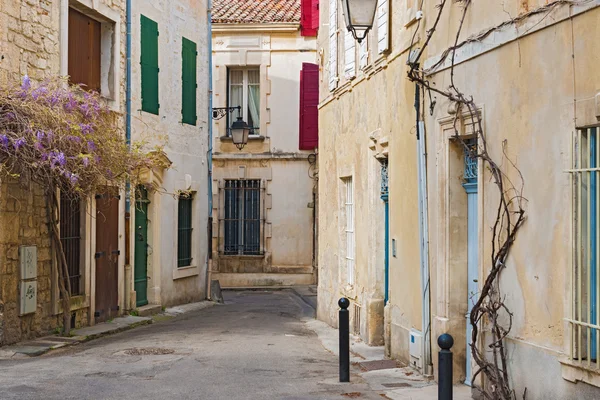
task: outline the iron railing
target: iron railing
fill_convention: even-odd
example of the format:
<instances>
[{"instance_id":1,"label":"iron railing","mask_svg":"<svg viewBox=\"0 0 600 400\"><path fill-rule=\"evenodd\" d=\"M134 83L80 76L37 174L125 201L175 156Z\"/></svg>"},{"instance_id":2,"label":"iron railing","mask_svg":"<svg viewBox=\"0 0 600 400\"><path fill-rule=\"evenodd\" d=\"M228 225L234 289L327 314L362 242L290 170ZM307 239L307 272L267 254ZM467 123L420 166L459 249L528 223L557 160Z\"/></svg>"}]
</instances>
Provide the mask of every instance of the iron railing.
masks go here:
<instances>
[{"instance_id":1,"label":"iron railing","mask_svg":"<svg viewBox=\"0 0 600 400\"><path fill-rule=\"evenodd\" d=\"M224 244L223 253L226 255L262 255L261 240L262 223L261 206L261 180L226 180L224 190Z\"/></svg>"}]
</instances>

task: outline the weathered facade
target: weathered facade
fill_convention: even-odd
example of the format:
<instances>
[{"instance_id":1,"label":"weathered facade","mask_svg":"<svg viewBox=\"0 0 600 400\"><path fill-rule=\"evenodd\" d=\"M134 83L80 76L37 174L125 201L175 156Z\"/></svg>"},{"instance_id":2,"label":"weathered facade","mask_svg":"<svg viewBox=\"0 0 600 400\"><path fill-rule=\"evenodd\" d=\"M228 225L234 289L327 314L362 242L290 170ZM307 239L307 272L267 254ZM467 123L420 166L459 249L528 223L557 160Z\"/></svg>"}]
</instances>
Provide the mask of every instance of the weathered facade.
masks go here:
<instances>
[{"instance_id":1,"label":"weathered facade","mask_svg":"<svg viewBox=\"0 0 600 400\"><path fill-rule=\"evenodd\" d=\"M149 148L154 145L164 145L164 158L172 167L165 171L152 171L145 176L147 186L160 188L143 193L137 190L137 198L130 210L130 246L131 268L128 289L132 292L130 308L148 305L156 307L192 302L206 298L206 276L208 261L208 162L208 57L207 43L208 39L207 1L185 1L175 2L136 1L132 10L132 140L145 142Z\"/></svg>"},{"instance_id":2,"label":"weathered facade","mask_svg":"<svg viewBox=\"0 0 600 400\"><path fill-rule=\"evenodd\" d=\"M89 0L73 1L65 0L52 2L42 0L38 1L0 1L0 85L17 84L25 74L37 82L50 77L71 75L72 82L92 86L92 81L80 80L77 73L93 66L99 73L94 77L93 88L101 93L113 111L124 113L125 23L125 5L108 1L93 2ZM7 344L42 334L59 326L62 322L58 316L63 312L58 289L56 266L50 249L45 202L41 189L34 185L23 187L19 181L3 181L0 196L1 244L0 279L0 344ZM93 216L101 210L96 207L96 199L68 205L69 212L60 212L70 220L61 220L61 241L70 241L71 261L69 271L73 291L71 299L72 326L93 324L99 311L97 283L103 279L103 272L96 269L96 229L102 229ZM119 253L112 258L116 273L113 282L115 297L110 309L102 310L105 318L119 314L125 305L123 280L124 274L124 253ZM73 60L72 54L87 37L77 30L78 24L89 21L96 29L87 31L98 43L98 57L89 57L87 66ZM115 248L124 248L124 219L115 218L111 225L115 231ZM112 202L116 217L124 208L124 200ZM26 276L24 268L26 260L31 268ZM68 206L61 202L61 209Z\"/></svg>"},{"instance_id":3,"label":"weathered facade","mask_svg":"<svg viewBox=\"0 0 600 400\"><path fill-rule=\"evenodd\" d=\"M213 106L217 108L241 106L240 110L225 111L214 120L213 221L212 249L213 253L212 279L218 279L222 287L279 286L314 283L315 279L315 244L314 228L316 221L315 203L316 189L316 110L317 94L316 39L313 34L307 36L301 25L300 0L287 0L262 8L254 7L250 1L215 1L213 9ZM248 144L240 151L233 145L229 128L239 116L252 127ZM312 119L307 116L310 93L314 95ZM312 127L315 137L309 137Z\"/></svg>"},{"instance_id":4,"label":"weathered facade","mask_svg":"<svg viewBox=\"0 0 600 400\"><path fill-rule=\"evenodd\" d=\"M320 187L319 304L318 317L335 325L338 297L345 296L357 305L354 324L364 340L374 344L384 341L390 356L416 366L421 372L437 374L437 357L426 356L437 351L437 336L447 332L454 336L454 380L469 384L477 367L471 362L468 347L470 333L466 316L490 269L492 231L498 208L498 191L483 161L472 160L459 141L453 139L455 120L460 135L473 146L473 117L435 92L421 92L415 100L415 85L407 80L409 50L421 48L438 14L437 3L425 3L422 11L411 1L380 1L375 26L369 35L366 62L361 56L361 46L346 40L339 1L322 1L319 46L323 51L320 114ZM501 166L518 190L523 174L526 222L520 230L501 277L500 288L513 315L512 328L506 340L510 379L518 395L527 388L527 399L596 399L600 392L596 357L598 332L597 190L596 183L600 105L597 42L598 2L579 3L470 3L461 34L451 77L451 53L464 4L446 1L440 21L420 61L427 80L443 91L453 82L468 97L473 96L483 127L489 153ZM385 201L379 200L380 165L375 159L387 157L389 241L386 252ZM419 141L424 139L426 160L419 176ZM426 187L424 214L420 214L419 182ZM381 48L383 30L391 36L388 49ZM383 306L386 296L386 253L388 269L388 302ZM489 335L484 332L477 346L487 343ZM411 345L412 338L423 341L421 346ZM420 225L426 236L419 241Z\"/></svg>"}]
</instances>

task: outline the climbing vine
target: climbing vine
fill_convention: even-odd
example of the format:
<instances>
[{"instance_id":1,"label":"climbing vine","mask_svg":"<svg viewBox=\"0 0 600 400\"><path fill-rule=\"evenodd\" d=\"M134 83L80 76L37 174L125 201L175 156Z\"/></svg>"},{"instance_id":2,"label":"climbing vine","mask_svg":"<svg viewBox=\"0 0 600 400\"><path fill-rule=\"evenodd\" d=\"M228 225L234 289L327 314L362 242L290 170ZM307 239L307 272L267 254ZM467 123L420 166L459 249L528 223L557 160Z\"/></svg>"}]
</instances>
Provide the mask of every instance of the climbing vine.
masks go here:
<instances>
[{"instance_id":1,"label":"climbing vine","mask_svg":"<svg viewBox=\"0 0 600 400\"><path fill-rule=\"evenodd\" d=\"M70 334L70 300L71 290L67 263L58 228L60 217L59 198L84 201L109 187L124 188L127 182L135 185L141 172L146 169L163 168L167 167L159 156L160 148L148 149L145 143L135 143L129 146L123 136L117 113L111 112L106 104L96 92L89 92L78 86L68 85L64 79L52 79L36 84L25 75L21 84L0 89L0 178L7 177L20 180L24 184L35 183L43 189L46 198L48 223L51 242L56 255L58 282L63 311L63 333Z\"/></svg>"}]
</instances>

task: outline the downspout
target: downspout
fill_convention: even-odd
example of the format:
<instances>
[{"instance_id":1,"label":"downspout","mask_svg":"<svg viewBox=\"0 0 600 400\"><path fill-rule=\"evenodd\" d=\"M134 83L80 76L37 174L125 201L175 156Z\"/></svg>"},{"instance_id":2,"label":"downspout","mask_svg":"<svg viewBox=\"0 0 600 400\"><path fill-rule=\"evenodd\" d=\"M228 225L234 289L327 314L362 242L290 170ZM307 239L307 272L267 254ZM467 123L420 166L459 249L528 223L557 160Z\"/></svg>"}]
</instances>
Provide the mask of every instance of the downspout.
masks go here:
<instances>
[{"instance_id":1,"label":"downspout","mask_svg":"<svg viewBox=\"0 0 600 400\"><path fill-rule=\"evenodd\" d=\"M419 217L420 218L419 229L421 269L422 318L422 330L423 338L422 343L423 375L432 375L433 371L431 354L430 289L429 252L428 227L427 182L426 159L426 142L424 123L420 119L420 87L418 83L415 86L415 104L417 131L418 177Z\"/></svg>"},{"instance_id":2,"label":"downspout","mask_svg":"<svg viewBox=\"0 0 600 400\"><path fill-rule=\"evenodd\" d=\"M129 149L131 149L131 51L132 19L131 0L126 0L126 128L125 132L126 136L126 142ZM129 266L129 274L131 275L132 264L131 261L131 255L132 249L130 248L131 228L130 196L131 190L129 178L126 182L125 195L125 250L126 259L125 264ZM126 266L125 271L125 288L124 292L125 298L125 309L128 309L132 306L128 303L130 299L131 293L130 281L127 277L128 268Z\"/></svg>"},{"instance_id":3,"label":"downspout","mask_svg":"<svg viewBox=\"0 0 600 400\"><path fill-rule=\"evenodd\" d=\"M213 126L212 112L213 104L213 82L212 59L212 0L207 0L207 38L208 60L208 70L209 74L208 81L208 150L207 155L208 177L208 225L207 229L208 237L208 241L207 266L205 280L205 291L207 299L211 299L210 286L212 267L212 235L213 217L212 212L213 208L212 189L212 163L213 141L212 132Z\"/></svg>"}]
</instances>

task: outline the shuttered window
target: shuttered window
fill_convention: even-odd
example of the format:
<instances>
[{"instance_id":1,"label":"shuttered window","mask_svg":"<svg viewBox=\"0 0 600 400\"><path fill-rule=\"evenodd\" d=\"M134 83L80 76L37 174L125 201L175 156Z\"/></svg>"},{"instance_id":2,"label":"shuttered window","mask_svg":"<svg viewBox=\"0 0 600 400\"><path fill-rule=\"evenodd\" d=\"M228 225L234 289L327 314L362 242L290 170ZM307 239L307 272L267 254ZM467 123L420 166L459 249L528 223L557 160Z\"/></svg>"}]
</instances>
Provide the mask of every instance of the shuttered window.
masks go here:
<instances>
[{"instance_id":1,"label":"shuttered window","mask_svg":"<svg viewBox=\"0 0 600 400\"><path fill-rule=\"evenodd\" d=\"M261 223L260 202L260 197L261 191L260 180L225 180L224 223L224 254L229 255L261 255L260 242Z\"/></svg>"},{"instance_id":2,"label":"shuttered window","mask_svg":"<svg viewBox=\"0 0 600 400\"><path fill-rule=\"evenodd\" d=\"M353 182L352 177L344 178L345 194L345 214L346 224L345 228L346 238L346 255L345 253L346 263L347 283L353 286L355 276L354 272L355 250L355 240L354 217Z\"/></svg>"},{"instance_id":3,"label":"shuttered window","mask_svg":"<svg viewBox=\"0 0 600 400\"><path fill-rule=\"evenodd\" d=\"M81 274L82 259L81 254L82 243L81 208L81 200L70 198L61 193L60 200L60 212L59 225L60 239L63 249L66 261L68 271L71 290L71 295L82 295Z\"/></svg>"},{"instance_id":4,"label":"shuttered window","mask_svg":"<svg viewBox=\"0 0 600 400\"><path fill-rule=\"evenodd\" d=\"M236 121L237 117L241 117L247 123L250 128L250 135L260 135L260 115L261 105L260 101L261 97L260 86L260 68L252 68L248 69L230 69L228 77L229 86L228 97L228 107L241 107L241 112L234 111L232 115L227 115L229 127ZM227 134L230 135L229 129Z\"/></svg>"},{"instance_id":5,"label":"shuttered window","mask_svg":"<svg viewBox=\"0 0 600 400\"><path fill-rule=\"evenodd\" d=\"M159 111L159 89L158 85L159 81L158 50L158 24L150 19L142 15L141 20L141 86L142 108L143 111L158 115Z\"/></svg>"},{"instance_id":6,"label":"shuttered window","mask_svg":"<svg viewBox=\"0 0 600 400\"><path fill-rule=\"evenodd\" d=\"M68 46L68 67L69 81L73 84L82 84L86 89L100 92L101 58L101 23L73 9L69 9Z\"/></svg>"},{"instance_id":7,"label":"shuttered window","mask_svg":"<svg viewBox=\"0 0 600 400\"><path fill-rule=\"evenodd\" d=\"M195 43L183 37L182 42L182 122L186 124L196 125L197 117L196 113L197 73L197 48Z\"/></svg>"},{"instance_id":8,"label":"shuttered window","mask_svg":"<svg viewBox=\"0 0 600 400\"><path fill-rule=\"evenodd\" d=\"M329 0L329 73L329 90L332 91L337 88L338 78L337 73L338 69L337 62L338 64L337 55L337 0Z\"/></svg>"},{"instance_id":9,"label":"shuttered window","mask_svg":"<svg viewBox=\"0 0 600 400\"><path fill-rule=\"evenodd\" d=\"M345 61L344 74L347 79L351 79L355 77L356 73L356 48L355 44L356 42L351 32L347 31L345 33Z\"/></svg>"},{"instance_id":10,"label":"shuttered window","mask_svg":"<svg viewBox=\"0 0 600 400\"><path fill-rule=\"evenodd\" d=\"M319 25L319 19L318 0L301 0L301 36L316 36Z\"/></svg>"},{"instance_id":11,"label":"shuttered window","mask_svg":"<svg viewBox=\"0 0 600 400\"><path fill-rule=\"evenodd\" d=\"M180 195L178 203L178 226L177 263L178 267L183 267L190 266L192 261L192 209L193 199L192 195Z\"/></svg>"},{"instance_id":12,"label":"shuttered window","mask_svg":"<svg viewBox=\"0 0 600 400\"><path fill-rule=\"evenodd\" d=\"M378 0L377 13L377 26L378 48L378 53L381 54L389 50L389 0Z\"/></svg>"},{"instance_id":13,"label":"shuttered window","mask_svg":"<svg viewBox=\"0 0 600 400\"><path fill-rule=\"evenodd\" d=\"M368 64L368 37L364 37L366 38L359 44L359 65L360 69L361 69L365 68Z\"/></svg>"},{"instance_id":14,"label":"shuttered window","mask_svg":"<svg viewBox=\"0 0 600 400\"><path fill-rule=\"evenodd\" d=\"M303 63L300 75L300 129L299 148L302 150L314 150L318 145L318 112L319 90L319 70L318 65L309 63Z\"/></svg>"}]
</instances>

